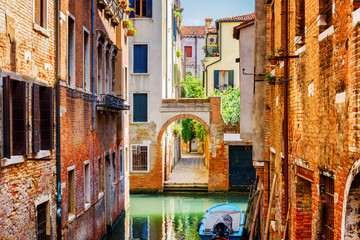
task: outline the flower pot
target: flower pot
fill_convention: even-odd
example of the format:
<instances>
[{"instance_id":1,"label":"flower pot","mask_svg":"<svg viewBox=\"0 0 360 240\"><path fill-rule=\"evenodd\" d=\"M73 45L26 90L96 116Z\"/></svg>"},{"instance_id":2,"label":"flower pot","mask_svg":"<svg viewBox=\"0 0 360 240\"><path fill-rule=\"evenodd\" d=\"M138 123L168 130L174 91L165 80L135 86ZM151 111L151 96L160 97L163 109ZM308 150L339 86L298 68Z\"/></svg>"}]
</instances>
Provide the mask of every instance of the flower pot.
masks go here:
<instances>
[{"instance_id":1,"label":"flower pot","mask_svg":"<svg viewBox=\"0 0 360 240\"><path fill-rule=\"evenodd\" d=\"M130 11L126 11L126 15L130 15Z\"/></svg>"},{"instance_id":2,"label":"flower pot","mask_svg":"<svg viewBox=\"0 0 360 240\"><path fill-rule=\"evenodd\" d=\"M277 61L275 60L270 60L271 65L276 65Z\"/></svg>"},{"instance_id":3,"label":"flower pot","mask_svg":"<svg viewBox=\"0 0 360 240\"><path fill-rule=\"evenodd\" d=\"M285 55L284 54L284 50L278 50L278 54L281 56Z\"/></svg>"},{"instance_id":4,"label":"flower pot","mask_svg":"<svg viewBox=\"0 0 360 240\"><path fill-rule=\"evenodd\" d=\"M134 36L134 33L131 31L127 31L127 36Z\"/></svg>"},{"instance_id":5,"label":"flower pot","mask_svg":"<svg viewBox=\"0 0 360 240\"><path fill-rule=\"evenodd\" d=\"M123 24L123 28L127 29L128 28L128 24L127 23L123 21L122 24Z\"/></svg>"},{"instance_id":6,"label":"flower pot","mask_svg":"<svg viewBox=\"0 0 360 240\"><path fill-rule=\"evenodd\" d=\"M121 2L121 6L124 8L126 6L126 2L124 1L125 2Z\"/></svg>"}]
</instances>

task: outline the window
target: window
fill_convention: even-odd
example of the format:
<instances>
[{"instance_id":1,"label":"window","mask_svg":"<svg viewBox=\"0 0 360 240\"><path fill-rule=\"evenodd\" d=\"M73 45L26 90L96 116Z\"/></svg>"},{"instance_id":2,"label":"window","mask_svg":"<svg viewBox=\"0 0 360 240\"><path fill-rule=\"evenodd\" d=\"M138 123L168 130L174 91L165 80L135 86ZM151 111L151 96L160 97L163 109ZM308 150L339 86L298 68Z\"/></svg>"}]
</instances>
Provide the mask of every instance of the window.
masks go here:
<instances>
[{"instance_id":1,"label":"window","mask_svg":"<svg viewBox=\"0 0 360 240\"><path fill-rule=\"evenodd\" d=\"M330 27L333 23L332 15L333 11L333 1L331 0L319 0L319 16L320 16L322 21L319 21L320 28L321 32L325 30Z\"/></svg>"},{"instance_id":2,"label":"window","mask_svg":"<svg viewBox=\"0 0 360 240\"><path fill-rule=\"evenodd\" d=\"M192 46L185 46L185 57L187 57L191 58L192 56Z\"/></svg>"},{"instance_id":3,"label":"window","mask_svg":"<svg viewBox=\"0 0 360 240\"><path fill-rule=\"evenodd\" d=\"M125 90L124 92L125 96L124 95L124 100L127 100L128 98L128 69L129 68L125 67L125 72L124 70L125 78L125 82L124 86Z\"/></svg>"},{"instance_id":4,"label":"window","mask_svg":"<svg viewBox=\"0 0 360 240\"><path fill-rule=\"evenodd\" d=\"M32 118L32 127L33 149L33 153L37 153L41 150L53 150L53 122L54 118L53 113L53 100L54 92L52 88L40 86L36 84L33 85Z\"/></svg>"},{"instance_id":5,"label":"window","mask_svg":"<svg viewBox=\"0 0 360 240\"><path fill-rule=\"evenodd\" d=\"M69 169L68 170L68 217L71 218L74 216L75 216L75 168L73 167Z\"/></svg>"},{"instance_id":6,"label":"window","mask_svg":"<svg viewBox=\"0 0 360 240\"><path fill-rule=\"evenodd\" d=\"M132 145L132 167L131 171L148 171L148 146L142 145Z\"/></svg>"},{"instance_id":7,"label":"window","mask_svg":"<svg viewBox=\"0 0 360 240\"><path fill-rule=\"evenodd\" d=\"M150 239L150 218L148 217L131 217L131 229L130 236L131 234L131 239L139 239L146 240Z\"/></svg>"},{"instance_id":8,"label":"window","mask_svg":"<svg viewBox=\"0 0 360 240\"><path fill-rule=\"evenodd\" d=\"M109 90L110 74L110 54L109 50L107 50L105 56L105 65L106 63L105 68L105 94L109 94Z\"/></svg>"},{"instance_id":9,"label":"window","mask_svg":"<svg viewBox=\"0 0 360 240\"><path fill-rule=\"evenodd\" d=\"M90 36L88 31L86 30L84 30L84 40L83 45L84 43L83 56L83 86L85 91L89 92L90 90Z\"/></svg>"},{"instance_id":10,"label":"window","mask_svg":"<svg viewBox=\"0 0 360 240\"><path fill-rule=\"evenodd\" d=\"M84 200L85 204L90 204L91 200L90 199L90 166L89 161L86 161L84 165Z\"/></svg>"},{"instance_id":11,"label":"window","mask_svg":"<svg viewBox=\"0 0 360 240\"><path fill-rule=\"evenodd\" d=\"M121 174L119 174L121 178L124 176L124 167L123 169L124 164L123 160L123 156L124 152L123 154L123 149L120 149L119 154L119 159L120 157L119 162L120 160L119 165L119 173Z\"/></svg>"},{"instance_id":12,"label":"window","mask_svg":"<svg viewBox=\"0 0 360 240\"><path fill-rule=\"evenodd\" d=\"M67 53L68 57L67 76L67 84L70 86L75 87L75 21L69 14L68 19L68 38Z\"/></svg>"},{"instance_id":13,"label":"window","mask_svg":"<svg viewBox=\"0 0 360 240\"><path fill-rule=\"evenodd\" d=\"M35 11L34 16L35 24L36 24L46 29L47 27L47 0L35 0L34 3L35 4L34 9Z\"/></svg>"},{"instance_id":14,"label":"window","mask_svg":"<svg viewBox=\"0 0 360 240\"><path fill-rule=\"evenodd\" d=\"M296 30L296 35L298 39L295 39L296 43L295 41L296 44L300 44L304 43L305 29L305 0L299 0L297 1L296 2L296 27L295 32Z\"/></svg>"},{"instance_id":15,"label":"window","mask_svg":"<svg viewBox=\"0 0 360 240\"><path fill-rule=\"evenodd\" d=\"M134 44L134 67L133 72L136 73L148 73L148 45L146 44Z\"/></svg>"},{"instance_id":16,"label":"window","mask_svg":"<svg viewBox=\"0 0 360 240\"><path fill-rule=\"evenodd\" d=\"M99 193L102 193L103 191L103 162L101 157L99 157L98 162L98 181L99 187L98 185L99 191Z\"/></svg>"},{"instance_id":17,"label":"window","mask_svg":"<svg viewBox=\"0 0 360 240\"><path fill-rule=\"evenodd\" d=\"M321 175L320 176L320 208L322 224L321 235L326 237L323 239L332 240L334 239L334 181L332 178Z\"/></svg>"},{"instance_id":18,"label":"window","mask_svg":"<svg viewBox=\"0 0 360 240\"><path fill-rule=\"evenodd\" d=\"M38 240L43 240L50 239L50 230L49 221L50 219L48 207L48 201L41 204L37 205L36 210L37 215L36 216L37 237Z\"/></svg>"},{"instance_id":19,"label":"window","mask_svg":"<svg viewBox=\"0 0 360 240\"><path fill-rule=\"evenodd\" d=\"M147 122L148 120L148 97L147 93L136 93L138 94L133 94L133 122Z\"/></svg>"},{"instance_id":20,"label":"window","mask_svg":"<svg viewBox=\"0 0 360 240\"><path fill-rule=\"evenodd\" d=\"M116 77L116 53L117 52L113 51L112 59L111 63L112 61L112 68L111 66L112 72L112 83L111 90L113 95L115 95Z\"/></svg>"},{"instance_id":21,"label":"window","mask_svg":"<svg viewBox=\"0 0 360 240\"><path fill-rule=\"evenodd\" d=\"M9 158L13 155L26 155L28 151L27 142L27 104L26 93L27 83L19 81L11 80L10 81L10 77L4 77L3 80L3 149L4 149L3 153L4 157Z\"/></svg>"},{"instance_id":22,"label":"window","mask_svg":"<svg viewBox=\"0 0 360 240\"><path fill-rule=\"evenodd\" d=\"M98 93L101 94L102 92L102 85L103 67L103 46L100 42L97 48L97 69L98 77L97 75L98 83Z\"/></svg>"},{"instance_id":23,"label":"window","mask_svg":"<svg viewBox=\"0 0 360 240\"><path fill-rule=\"evenodd\" d=\"M116 182L117 178L116 161L117 163L116 158L116 153L114 152L113 151L112 156L113 172L113 182Z\"/></svg>"},{"instance_id":24,"label":"window","mask_svg":"<svg viewBox=\"0 0 360 240\"><path fill-rule=\"evenodd\" d=\"M144 17L151 18L152 16L152 0L130 0L130 6L135 9L135 12L131 12L130 17L130 18L139 17Z\"/></svg>"},{"instance_id":25,"label":"window","mask_svg":"<svg viewBox=\"0 0 360 240\"><path fill-rule=\"evenodd\" d=\"M234 87L234 71L232 70L215 70L214 73L214 89L218 89L222 92L226 91L228 87Z\"/></svg>"}]
</instances>

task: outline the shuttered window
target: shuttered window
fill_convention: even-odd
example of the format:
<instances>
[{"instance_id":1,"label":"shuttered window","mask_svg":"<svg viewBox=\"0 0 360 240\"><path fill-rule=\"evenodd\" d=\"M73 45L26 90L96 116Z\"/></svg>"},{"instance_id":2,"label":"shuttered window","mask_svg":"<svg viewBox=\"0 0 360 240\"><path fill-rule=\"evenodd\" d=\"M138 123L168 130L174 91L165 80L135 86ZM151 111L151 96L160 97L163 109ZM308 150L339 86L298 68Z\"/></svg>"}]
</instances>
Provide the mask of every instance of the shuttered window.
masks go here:
<instances>
[{"instance_id":1,"label":"shuttered window","mask_svg":"<svg viewBox=\"0 0 360 240\"><path fill-rule=\"evenodd\" d=\"M232 70L215 70L214 73L214 89L218 89L222 92L226 91L229 87L235 88L234 87L234 71Z\"/></svg>"},{"instance_id":2,"label":"shuttered window","mask_svg":"<svg viewBox=\"0 0 360 240\"><path fill-rule=\"evenodd\" d=\"M152 0L130 0L130 7L136 10L134 11L136 12L131 12L130 17L131 18L137 17L138 18L142 18L140 17L146 18L144 17L151 18L152 16Z\"/></svg>"},{"instance_id":3,"label":"shuttered window","mask_svg":"<svg viewBox=\"0 0 360 240\"><path fill-rule=\"evenodd\" d=\"M34 3L34 19L36 24L44 28L47 28L47 0L35 0Z\"/></svg>"},{"instance_id":4,"label":"shuttered window","mask_svg":"<svg viewBox=\"0 0 360 240\"><path fill-rule=\"evenodd\" d=\"M41 150L52 150L53 146L53 100L54 92L52 88L40 86L34 83L33 90L33 104L32 125L33 133L32 131L33 141L33 153L37 153Z\"/></svg>"},{"instance_id":5,"label":"shuttered window","mask_svg":"<svg viewBox=\"0 0 360 240\"><path fill-rule=\"evenodd\" d=\"M11 108L12 112L10 116L12 117L12 155L26 155L27 153L26 138L27 140L26 129L26 113L27 115L26 106L26 83L18 81L11 81L12 89L12 95L11 99L12 103L12 107Z\"/></svg>"},{"instance_id":6,"label":"shuttered window","mask_svg":"<svg viewBox=\"0 0 360 240\"><path fill-rule=\"evenodd\" d=\"M134 73L148 73L148 45L144 44L135 44L134 47Z\"/></svg>"},{"instance_id":7,"label":"shuttered window","mask_svg":"<svg viewBox=\"0 0 360 240\"><path fill-rule=\"evenodd\" d=\"M147 122L148 118L148 102L147 98L148 98L146 93L143 93L139 94L134 94L133 97L133 122Z\"/></svg>"},{"instance_id":8,"label":"shuttered window","mask_svg":"<svg viewBox=\"0 0 360 240\"><path fill-rule=\"evenodd\" d=\"M190 57L191 59L192 55L192 46L185 46L185 51L186 57Z\"/></svg>"}]
</instances>

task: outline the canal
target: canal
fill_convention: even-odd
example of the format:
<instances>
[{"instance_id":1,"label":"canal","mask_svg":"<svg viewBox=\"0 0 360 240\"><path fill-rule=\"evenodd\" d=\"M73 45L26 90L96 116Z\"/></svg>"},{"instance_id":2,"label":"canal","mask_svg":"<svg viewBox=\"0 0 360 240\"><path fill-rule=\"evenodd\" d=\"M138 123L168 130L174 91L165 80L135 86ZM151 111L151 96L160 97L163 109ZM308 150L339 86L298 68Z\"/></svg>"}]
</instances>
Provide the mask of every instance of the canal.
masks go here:
<instances>
[{"instance_id":1,"label":"canal","mask_svg":"<svg viewBox=\"0 0 360 240\"><path fill-rule=\"evenodd\" d=\"M154 240L169 240L178 239L191 240L200 239L197 234L197 229L198 223L207 209L216 205L227 202L235 204L244 210L246 210L248 196L234 196L190 195L157 195L130 195L130 207L128 211L114 227L112 236L108 239L129 240L127 239L145 240L149 239Z\"/></svg>"}]
</instances>

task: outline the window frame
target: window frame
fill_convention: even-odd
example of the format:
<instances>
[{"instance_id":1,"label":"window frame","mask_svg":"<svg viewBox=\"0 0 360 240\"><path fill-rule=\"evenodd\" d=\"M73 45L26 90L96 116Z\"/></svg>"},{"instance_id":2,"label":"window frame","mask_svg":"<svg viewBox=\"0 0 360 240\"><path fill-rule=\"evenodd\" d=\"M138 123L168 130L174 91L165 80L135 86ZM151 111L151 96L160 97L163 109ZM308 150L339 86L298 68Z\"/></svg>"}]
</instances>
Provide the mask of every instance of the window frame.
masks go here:
<instances>
[{"instance_id":1,"label":"window frame","mask_svg":"<svg viewBox=\"0 0 360 240\"><path fill-rule=\"evenodd\" d=\"M35 211L36 217L35 215L36 223L36 233L38 237L38 207L43 204L46 204L45 209L46 213L45 211L46 223L45 221L46 226L45 233L46 237L50 237L51 233L51 226L50 213L51 205L50 201L51 197L50 195L44 195L38 198L34 201L35 205Z\"/></svg>"},{"instance_id":2,"label":"window frame","mask_svg":"<svg viewBox=\"0 0 360 240\"><path fill-rule=\"evenodd\" d=\"M83 27L83 88L85 92L89 92L90 94L91 86L90 80L91 78L91 72L90 70L91 66L90 61L91 63L90 50L90 43L91 41L90 32L84 25ZM87 41L87 55L88 59L86 59L85 50L85 33L86 33L88 38ZM89 70L85 71L85 69L87 66Z\"/></svg>"},{"instance_id":3,"label":"window frame","mask_svg":"<svg viewBox=\"0 0 360 240\"><path fill-rule=\"evenodd\" d=\"M133 173L149 173L150 171L150 145L148 144L130 144L130 152L131 150L130 157L130 172ZM138 170L133 170L133 146L146 147L147 147L147 170L142 170L144 171Z\"/></svg>"},{"instance_id":4,"label":"window frame","mask_svg":"<svg viewBox=\"0 0 360 240\"><path fill-rule=\"evenodd\" d=\"M234 85L235 71L231 69L223 69L221 70L216 70L218 74L218 87L214 86L214 89L218 89L220 92L224 92L231 86L232 88L236 87ZM233 84L231 85L229 84L230 78L230 72L233 71ZM222 79L223 83L224 84L220 85L220 73L222 73L223 77ZM227 85L225 89L225 82L226 72L227 74ZM222 89L220 91L220 87L221 85Z\"/></svg>"},{"instance_id":5,"label":"window frame","mask_svg":"<svg viewBox=\"0 0 360 240\"><path fill-rule=\"evenodd\" d=\"M136 0L131 1L133 2L133 6L131 6L134 10L135 11L131 13L130 18L140 18L149 19L153 18L153 0L151 0L151 14L150 18L147 14L147 12L145 16L144 17L142 10L143 12L143 9L142 4L143 6L143 1L146 1L148 5L149 0L139 0L140 2L140 15L137 15L136 12Z\"/></svg>"},{"instance_id":6,"label":"window frame","mask_svg":"<svg viewBox=\"0 0 360 240\"><path fill-rule=\"evenodd\" d=\"M66 51L67 57L66 55L67 62L66 81L67 86L68 86L71 88L75 88L76 84L76 20L74 16L69 12L68 11L67 20L67 53ZM69 26L70 28L69 19L71 18L73 20L74 28L72 32L73 36L73 44L68 44L70 43L69 34L70 31ZM73 62L72 65L69 61L69 54L70 50L73 55ZM69 72L70 70L72 75L73 75L73 79L69 80ZM70 63L73 69L69 69L70 67ZM71 50L68 49L71 47Z\"/></svg>"},{"instance_id":7,"label":"window frame","mask_svg":"<svg viewBox=\"0 0 360 240\"><path fill-rule=\"evenodd\" d=\"M49 20L49 11L48 7L49 5L48 0L33 0L33 23L36 27L33 28L38 28L48 30ZM45 5L43 10L47 11L46 12L42 17L45 19L41 19L44 21L44 26L42 26L38 23L36 21L36 1L44 1Z\"/></svg>"},{"instance_id":8,"label":"window frame","mask_svg":"<svg viewBox=\"0 0 360 240\"><path fill-rule=\"evenodd\" d=\"M133 92L135 93L131 93L131 103L133 107L131 108L133 109L131 119L131 123L137 124L148 123L149 123L149 112L150 114L149 107L149 94L150 96L149 92ZM135 122L134 119L134 109L135 111L134 102L134 95L138 95L136 94L146 94L147 96L147 120L144 122Z\"/></svg>"},{"instance_id":9,"label":"window frame","mask_svg":"<svg viewBox=\"0 0 360 240\"><path fill-rule=\"evenodd\" d=\"M150 73L150 55L149 57L150 50L149 43L133 43L133 47L132 56L133 57L132 62L133 63L132 66L132 74L135 75L149 75ZM135 45L146 45L147 47L147 71L143 73L135 73L134 71L135 67L134 69L135 63Z\"/></svg>"},{"instance_id":10,"label":"window frame","mask_svg":"<svg viewBox=\"0 0 360 240\"><path fill-rule=\"evenodd\" d=\"M74 165L67 168L67 185L68 183L67 190L67 206L68 220L69 222L73 221L76 217L76 172L75 165ZM68 179L71 171L73 174L72 179ZM70 180L72 181L73 188L71 190L70 188ZM73 203L74 204L70 206L70 198L72 198ZM70 189L72 192L70 195Z\"/></svg>"},{"instance_id":11,"label":"window frame","mask_svg":"<svg viewBox=\"0 0 360 240\"><path fill-rule=\"evenodd\" d=\"M192 58L193 54L193 47L191 46L184 46L184 51L186 58ZM187 56L186 51L187 48L191 48L191 56Z\"/></svg>"},{"instance_id":12,"label":"window frame","mask_svg":"<svg viewBox=\"0 0 360 240\"><path fill-rule=\"evenodd\" d=\"M125 168L124 170L124 148L122 147L120 147L119 152L119 172L120 180L121 182L124 178L124 174L125 176L124 172Z\"/></svg>"},{"instance_id":13,"label":"window frame","mask_svg":"<svg viewBox=\"0 0 360 240\"><path fill-rule=\"evenodd\" d=\"M90 208L91 202L91 169L90 162L91 161L87 160L85 161L84 162L84 201L85 211Z\"/></svg>"}]
</instances>

